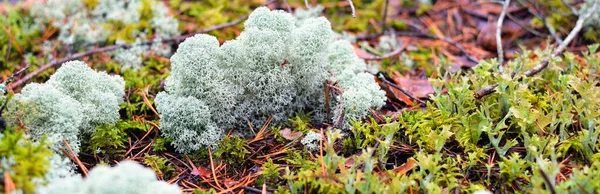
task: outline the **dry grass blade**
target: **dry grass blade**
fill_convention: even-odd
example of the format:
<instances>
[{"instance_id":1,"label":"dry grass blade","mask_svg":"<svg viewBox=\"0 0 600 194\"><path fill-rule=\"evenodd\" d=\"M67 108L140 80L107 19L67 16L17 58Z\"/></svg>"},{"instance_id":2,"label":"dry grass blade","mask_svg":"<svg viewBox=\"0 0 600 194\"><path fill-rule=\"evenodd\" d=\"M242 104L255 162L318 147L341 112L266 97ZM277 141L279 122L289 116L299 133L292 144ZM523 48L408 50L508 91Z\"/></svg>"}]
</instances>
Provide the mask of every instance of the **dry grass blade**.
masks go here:
<instances>
[{"instance_id":1,"label":"dry grass blade","mask_svg":"<svg viewBox=\"0 0 600 194\"><path fill-rule=\"evenodd\" d=\"M124 155L126 156L130 154L135 147L153 131L156 127L154 126L150 128L142 137L142 138L135 142L130 148Z\"/></svg>"},{"instance_id":2,"label":"dry grass blade","mask_svg":"<svg viewBox=\"0 0 600 194\"><path fill-rule=\"evenodd\" d=\"M9 37L12 43L17 51L18 52L22 55L23 53L22 49L18 43L18 42L12 33L3 25L1 25L2 29Z\"/></svg>"},{"instance_id":3,"label":"dry grass blade","mask_svg":"<svg viewBox=\"0 0 600 194\"><path fill-rule=\"evenodd\" d=\"M147 85L141 93L141 95L143 98L144 103L149 107L152 112L156 114L156 116L160 118L160 114L156 111L152 104L147 97L150 85Z\"/></svg>"},{"instance_id":4,"label":"dry grass blade","mask_svg":"<svg viewBox=\"0 0 600 194\"><path fill-rule=\"evenodd\" d=\"M208 153L210 161L211 169L214 181L215 181L215 183L220 190L224 190L224 188L220 185L218 180L216 176L215 167L210 146L208 146Z\"/></svg>"},{"instance_id":5,"label":"dry grass blade","mask_svg":"<svg viewBox=\"0 0 600 194\"><path fill-rule=\"evenodd\" d=\"M83 173L83 174L87 176L88 172L88 170L86 166L81 162L77 155L72 148L65 139L62 139L62 142L66 145L67 149L62 149L63 153L78 165Z\"/></svg>"}]
</instances>

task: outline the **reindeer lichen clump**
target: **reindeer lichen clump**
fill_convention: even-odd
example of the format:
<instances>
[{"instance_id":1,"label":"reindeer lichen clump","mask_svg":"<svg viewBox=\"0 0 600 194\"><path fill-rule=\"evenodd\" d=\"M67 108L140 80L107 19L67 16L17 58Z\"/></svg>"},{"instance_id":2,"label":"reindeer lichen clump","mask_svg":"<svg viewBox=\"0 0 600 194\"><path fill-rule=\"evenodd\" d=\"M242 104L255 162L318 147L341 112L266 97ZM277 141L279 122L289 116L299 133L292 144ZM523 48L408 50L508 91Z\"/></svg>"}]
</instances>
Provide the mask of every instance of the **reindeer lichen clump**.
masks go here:
<instances>
[{"instance_id":1,"label":"reindeer lichen clump","mask_svg":"<svg viewBox=\"0 0 600 194\"><path fill-rule=\"evenodd\" d=\"M303 18L300 23L291 15L282 11L272 11L262 6L251 13L245 24L245 29L237 39L227 41L221 46L216 38L210 35L200 34L185 40L171 58L171 75L166 79L165 90L156 96L157 109L161 115L161 128L164 135L173 138L173 144L179 152L189 153L203 146L215 145L217 140L221 138L224 130L236 128L240 134L249 133L248 124L259 126L272 116L274 123L280 123L296 113L313 113L313 118L325 122L325 81L338 82L337 87L341 95L332 100L335 105L335 116L346 120L365 118L369 113L368 108L377 108L383 105L386 94L381 90L370 74L364 73L365 65L355 54L349 42L334 39L329 21L323 17Z\"/></svg>"}]
</instances>

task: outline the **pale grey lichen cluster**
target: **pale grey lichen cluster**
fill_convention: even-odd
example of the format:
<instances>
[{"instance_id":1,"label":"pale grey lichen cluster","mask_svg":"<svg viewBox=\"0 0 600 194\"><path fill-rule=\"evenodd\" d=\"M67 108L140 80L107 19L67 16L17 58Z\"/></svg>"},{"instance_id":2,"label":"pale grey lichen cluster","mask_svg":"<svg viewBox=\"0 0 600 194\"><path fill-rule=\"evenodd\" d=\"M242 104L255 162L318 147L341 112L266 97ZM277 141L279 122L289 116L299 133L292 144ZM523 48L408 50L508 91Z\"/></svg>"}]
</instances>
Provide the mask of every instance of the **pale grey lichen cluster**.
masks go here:
<instances>
[{"instance_id":1,"label":"pale grey lichen cluster","mask_svg":"<svg viewBox=\"0 0 600 194\"><path fill-rule=\"evenodd\" d=\"M36 192L38 194L61 194L65 193L72 194L113 194L117 193L126 194L178 194L182 193L178 186L157 180L155 172L133 161L123 161L115 167L101 166L94 167L89 173L85 179L78 175L57 179L45 186L39 188Z\"/></svg>"},{"instance_id":2,"label":"pale grey lichen cluster","mask_svg":"<svg viewBox=\"0 0 600 194\"><path fill-rule=\"evenodd\" d=\"M154 0L105 0L97 1L97 5L92 8L82 0L49 0L44 3L35 3L31 10L31 14L35 19L36 23L41 24L49 23L60 31L57 39L60 43L70 45L74 50L84 49L90 46L105 43L108 38L115 35L115 28L124 27L133 24L139 24L142 20L144 16L141 12L145 2L149 4L151 17L147 23L151 31L134 29L126 36L134 38L135 42L128 42L125 40L116 39L116 43L120 44L127 43L136 43L134 47L127 49L120 49L111 53L114 59L125 68L132 68L136 69L140 67L142 63L142 56L149 54L152 50L156 55L167 56L170 54L170 46L166 46L160 43L156 43L150 46L138 44L148 41L151 34L155 41L180 34L177 19L170 15L168 8L162 2Z\"/></svg>"},{"instance_id":3,"label":"pale grey lichen cluster","mask_svg":"<svg viewBox=\"0 0 600 194\"><path fill-rule=\"evenodd\" d=\"M92 133L96 127L102 124L116 123L119 118L119 104L123 102L124 88L124 80L119 76L111 76L103 72L97 72L88 67L83 61L70 61L62 65L50 78L46 83L32 83L25 86L20 93L15 95L8 103L5 116L7 123L15 126L22 123L34 141L38 141L44 134L55 152L60 153L63 137L75 151L79 151L80 144L78 138L80 133Z\"/></svg>"},{"instance_id":4,"label":"pale grey lichen cluster","mask_svg":"<svg viewBox=\"0 0 600 194\"><path fill-rule=\"evenodd\" d=\"M221 46L215 37L203 34L186 39L171 58L171 73L165 84L165 91L158 94L155 100L158 110L161 115L161 130L165 136L173 138L173 144L179 152L189 153L207 145L215 145L222 136L224 130L235 129L242 134L250 132L248 123L255 127L261 126L271 115L275 124L286 120L295 113L313 113L313 119L324 121L324 101L325 97L324 84L327 79L337 82L337 87L342 89L341 95L331 101L335 106L331 110L340 110L335 115L346 120L365 118L369 113L369 108L378 108L384 104L385 95L371 75L363 72L366 64L355 55L351 43L341 40L335 42L329 21L322 17L304 18L300 23L291 15L282 11L272 11L262 6L251 13L245 24L245 29L237 39L227 41Z\"/></svg>"},{"instance_id":5,"label":"pale grey lichen cluster","mask_svg":"<svg viewBox=\"0 0 600 194\"><path fill-rule=\"evenodd\" d=\"M64 177L73 173L73 166L69 159L64 158L61 149L68 149L63 142L63 138L77 154L80 149L80 134L91 134L98 125L116 123L119 118L119 104L123 102L125 81L119 76L111 76L103 72L97 72L88 67L83 61L70 61L62 65L50 78L46 83L32 83L27 85L8 102L6 112L3 116L9 125L16 126L22 124L27 129L29 137L34 141L38 141L45 136L48 143L55 154L50 160L51 169L47 175L48 180L59 177Z\"/></svg>"},{"instance_id":6,"label":"pale grey lichen cluster","mask_svg":"<svg viewBox=\"0 0 600 194\"><path fill-rule=\"evenodd\" d=\"M301 142L307 150L314 152L319 151L320 147L320 142L323 138L321 134L311 131L309 131L301 141Z\"/></svg>"},{"instance_id":7,"label":"pale grey lichen cluster","mask_svg":"<svg viewBox=\"0 0 600 194\"><path fill-rule=\"evenodd\" d=\"M592 15L584 22L584 25L588 27L600 28L600 3L596 6L596 10L591 10L591 9L593 6L595 0L586 0L579 12L581 13L579 14L585 14L591 11L593 11Z\"/></svg>"}]
</instances>

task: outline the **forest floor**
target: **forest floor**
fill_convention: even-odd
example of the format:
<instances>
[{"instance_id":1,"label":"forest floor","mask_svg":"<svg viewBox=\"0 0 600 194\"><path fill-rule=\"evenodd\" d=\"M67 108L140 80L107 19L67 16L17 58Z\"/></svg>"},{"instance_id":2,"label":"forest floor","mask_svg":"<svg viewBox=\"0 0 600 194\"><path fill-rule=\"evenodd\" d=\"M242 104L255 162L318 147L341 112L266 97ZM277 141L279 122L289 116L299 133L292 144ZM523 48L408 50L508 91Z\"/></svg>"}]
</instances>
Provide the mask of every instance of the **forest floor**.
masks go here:
<instances>
[{"instance_id":1,"label":"forest floor","mask_svg":"<svg viewBox=\"0 0 600 194\"><path fill-rule=\"evenodd\" d=\"M599 114L598 92L584 93L573 83L554 87L559 80L540 81L561 74L569 74L590 82L592 92L598 90L599 53L589 46L600 41L599 30L576 21L586 19L587 13L578 11L586 3L581 1L539 0L500 1L474 0L434 1L430 4L398 0L351 1L323 0L308 3L325 7L323 16L329 19L334 30L355 38L355 53L380 73L376 80L387 95L386 106L372 112L372 118L353 123L349 139L338 139L328 123L311 123L304 114L290 118L290 122L275 126L270 123L255 127L255 137L243 138L227 135L213 151L209 148L187 155L177 153L167 139L161 138L158 114L153 103L155 95L163 89L164 81L170 69L168 57L145 56L143 67L136 71L122 70L106 52L129 45L100 45L81 50L58 49L53 52L50 60L42 53L44 42L58 37L57 28L49 28L34 36L27 36L18 20L27 16L31 2L0 3L0 11L7 16L2 22L0 76L4 81L14 74L14 81L8 85L10 93L18 93L26 83L45 81L64 61L85 60L92 68L123 76L126 82L126 103L121 106L121 119L130 126L120 129L123 136L105 138L120 142L108 145L82 145L82 152L72 158L82 173L100 163L114 164L123 160L135 160L155 170L161 180L177 184L187 192L250 193L339 192L380 193L469 192L484 190L501 193L573 191L577 188L598 193L600 186L596 174L600 174L598 132L594 131L600 124L593 116ZM187 37L200 32L215 35L221 42L235 38L243 29L243 22L249 11L264 4L272 9L294 10L307 7L302 0L230 2L215 0L204 2L182 1L165 2L179 21L183 35L164 40L174 48ZM563 107L553 109L557 93L569 91L575 100L592 102L585 107L575 104L566 118L553 110L567 110ZM309 152L299 141L309 131L320 133L327 138L320 142L319 152ZM597 180L591 190L574 183ZM580 172L589 179L578 179L573 175ZM525 99L529 107L523 108L518 98ZM91 147L111 150L106 152L95 152ZM519 90L519 84L528 86L528 90ZM29 68L20 74L13 73L25 67Z\"/></svg>"}]
</instances>

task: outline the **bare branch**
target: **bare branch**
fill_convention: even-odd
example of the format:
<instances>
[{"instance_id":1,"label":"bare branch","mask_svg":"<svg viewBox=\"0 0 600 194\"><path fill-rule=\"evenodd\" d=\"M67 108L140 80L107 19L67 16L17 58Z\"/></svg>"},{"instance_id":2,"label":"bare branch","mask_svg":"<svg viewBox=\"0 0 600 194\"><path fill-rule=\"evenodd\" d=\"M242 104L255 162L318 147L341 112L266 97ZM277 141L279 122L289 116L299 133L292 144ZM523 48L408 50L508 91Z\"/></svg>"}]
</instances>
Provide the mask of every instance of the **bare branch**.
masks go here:
<instances>
[{"instance_id":1,"label":"bare branch","mask_svg":"<svg viewBox=\"0 0 600 194\"><path fill-rule=\"evenodd\" d=\"M385 32L387 27L386 23L388 12L387 14L389 5L389 0L385 0L385 2L383 16L381 23L381 31L384 32Z\"/></svg>"},{"instance_id":2,"label":"bare branch","mask_svg":"<svg viewBox=\"0 0 600 194\"><path fill-rule=\"evenodd\" d=\"M506 0L504 3L503 8L496 25L496 42L497 46L498 58L499 62L498 69L500 73L503 73L504 69L503 70L504 58L504 53L502 43L501 30L502 32L502 26L507 13L508 8L510 5L511 0Z\"/></svg>"},{"instance_id":3,"label":"bare branch","mask_svg":"<svg viewBox=\"0 0 600 194\"><path fill-rule=\"evenodd\" d=\"M365 57L361 59L368 60L382 60L384 59L393 57L399 54L409 45L405 44L402 44L404 45L400 46L391 52L386 54L382 56L366 57Z\"/></svg>"},{"instance_id":4,"label":"bare branch","mask_svg":"<svg viewBox=\"0 0 600 194\"><path fill-rule=\"evenodd\" d=\"M352 14L353 18L356 18L356 11L353 3L352 0L347 0L349 3L350 7L352 11Z\"/></svg>"},{"instance_id":5,"label":"bare branch","mask_svg":"<svg viewBox=\"0 0 600 194\"><path fill-rule=\"evenodd\" d=\"M517 18L513 16L509 13L507 13L507 17L521 27L531 33L537 36L545 37L549 35L544 33L543 33L536 30L530 27L525 24L521 23L522 20Z\"/></svg>"},{"instance_id":6,"label":"bare branch","mask_svg":"<svg viewBox=\"0 0 600 194\"><path fill-rule=\"evenodd\" d=\"M575 26L568 35L563 42L559 44L559 45L550 57L548 57L541 62L533 68L525 72L524 71L524 75L529 77L535 75L540 72L547 67L549 63L551 58L555 57L563 53L566 49L570 43L579 33L583 27L584 22L595 12L598 6L598 1L600 0L595 0L593 5L591 9L584 15L580 15L577 21ZM494 84L479 90L475 93L475 97L478 99L482 97L493 93L498 84Z\"/></svg>"},{"instance_id":7,"label":"bare branch","mask_svg":"<svg viewBox=\"0 0 600 194\"><path fill-rule=\"evenodd\" d=\"M385 85L393 86L392 87L399 90L405 95L411 99L416 101L420 103L421 104L426 104L426 102L412 95L412 94L401 87L390 81L384 75L380 73L377 74L373 76L377 76Z\"/></svg>"},{"instance_id":8,"label":"bare branch","mask_svg":"<svg viewBox=\"0 0 600 194\"><path fill-rule=\"evenodd\" d=\"M292 13L292 11L291 7L287 1L288 0L282 0L284 4L286 7L286 9L288 13Z\"/></svg>"}]
</instances>

